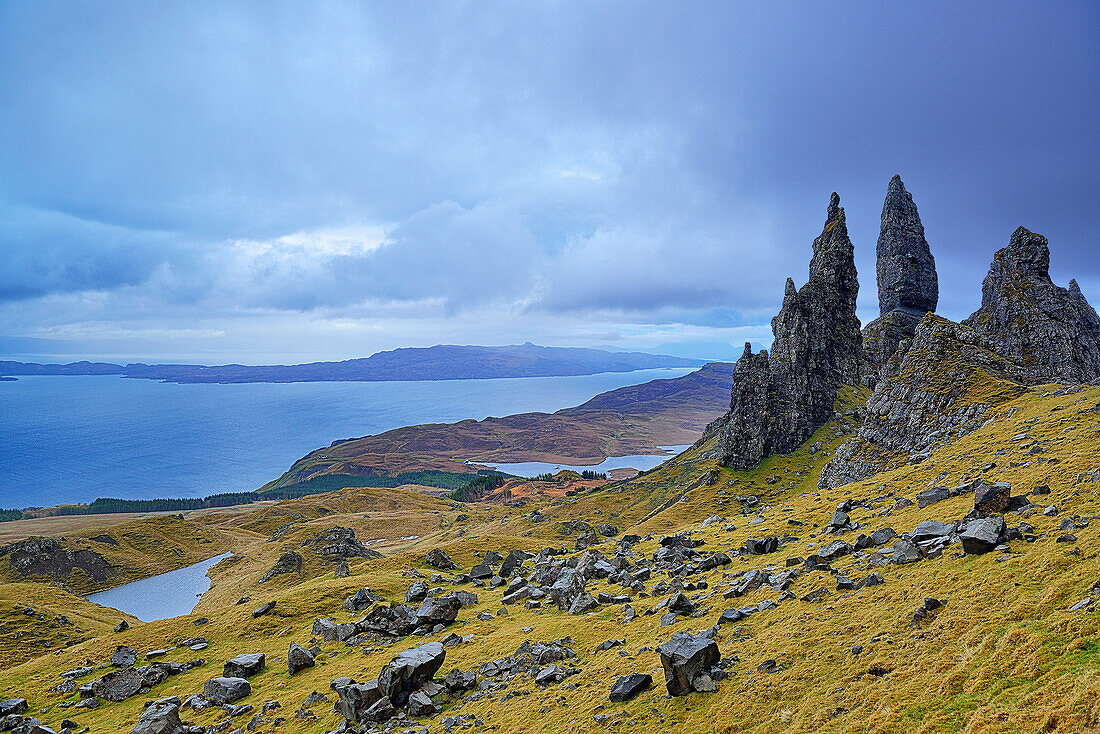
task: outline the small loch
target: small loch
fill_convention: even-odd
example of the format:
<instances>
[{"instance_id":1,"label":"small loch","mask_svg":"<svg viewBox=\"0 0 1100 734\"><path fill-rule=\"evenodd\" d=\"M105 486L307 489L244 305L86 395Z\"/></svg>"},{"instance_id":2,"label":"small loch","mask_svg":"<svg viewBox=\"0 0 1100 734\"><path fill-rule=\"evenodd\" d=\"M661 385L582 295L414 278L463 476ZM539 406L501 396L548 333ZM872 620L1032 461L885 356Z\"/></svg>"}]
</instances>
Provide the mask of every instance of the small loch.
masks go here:
<instances>
[{"instance_id":1,"label":"small loch","mask_svg":"<svg viewBox=\"0 0 1100 734\"><path fill-rule=\"evenodd\" d=\"M103 606L111 607L130 614L145 622L154 621L188 614L193 610L200 598L212 585L207 575L208 570L223 559L230 557L233 553L224 553L184 568L178 569L89 595L87 599Z\"/></svg>"},{"instance_id":2,"label":"small loch","mask_svg":"<svg viewBox=\"0 0 1100 734\"><path fill-rule=\"evenodd\" d=\"M629 468L646 471L655 467L687 449L689 445L678 445L676 446L658 446L668 453L656 455L631 455L607 458L601 463L593 465L572 465L533 461L529 462L499 463L477 462L505 473L526 478L532 478L545 473L555 473L561 470L571 470L579 473L586 470L602 473L621 468Z\"/></svg>"}]
</instances>

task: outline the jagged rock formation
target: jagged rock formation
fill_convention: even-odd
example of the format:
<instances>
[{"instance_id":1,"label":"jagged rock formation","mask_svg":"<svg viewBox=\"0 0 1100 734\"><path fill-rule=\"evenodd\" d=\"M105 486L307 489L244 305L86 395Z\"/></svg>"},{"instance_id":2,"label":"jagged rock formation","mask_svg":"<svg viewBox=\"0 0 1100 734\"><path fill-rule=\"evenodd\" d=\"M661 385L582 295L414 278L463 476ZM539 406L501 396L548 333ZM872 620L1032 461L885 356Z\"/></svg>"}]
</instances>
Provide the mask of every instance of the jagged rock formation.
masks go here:
<instances>
[{"instance_id":1,"label":"jagged rock formation","mask_svg":"<svg viewBox=\"0 0 1100 734\"><path fill-rule=\"evenodd\" d=\"M871 383L904 341L912 338L917 325L925 314L935 311L938 301L938 281L935 265L915 203L897 174L890 181L881 216L880 233L877 244L877 270L880 316L863 329L863 342L867 366L865 370Z\"/></svg>"},{"instance_id":2,"label":"jagged rock formation","mask_svg":"<svg viewBox=\"0 0 1100 734\"><path fill-rule=\"evenodd\" d=\"M720 437L717 446L719 464L742 470L754 468L764 456L793 451L831 416L838 389L844 384L858 384L862 358L859 324L855 311L858 283L853 253L838 195L833 193L823 233L814 241L808 281L799 291L788 278L782 308L772 322L774 341L771 356L766 350L754 355L749 344L734 371L730 411L707 427L703 440L708 441L717 433Z\"/></svg>"},{"instance_id":3,"label":"jagged rock formation","mask_svg":"<svg viewBox=\"0 0 1100 734\"><path fill-rule=\"evenodd\" d=\"M1054 285L1049 276L1049 250L1046 238L1020 226L1012 235L1009 245L996 253L987 276L983 282L981 308L963 322L989 339L998 352L1020 359L1026 371L1028 382L1094 383L1100 381L1100 319L1085 299L1074 280L1067 289Z\"/></svg>"},{"instance_id":4,"label":"jagged rock formation","mask_svg":"<svg viewBox=\"0 0 1100 734\"><path fill-rule=\"evenodd\" d=\"M920 462L933 449L980 427L992 407L1017 397L1023 392L1027 374L1018 361L997 353L990 342L976 330L930 314L919 323L912 343L904 354L896 353L866 406L864 419L856 435L838 449L835 456L823 469L819 483L821 487L836 487L911 462Z\"/></svg>"}]
</instances>

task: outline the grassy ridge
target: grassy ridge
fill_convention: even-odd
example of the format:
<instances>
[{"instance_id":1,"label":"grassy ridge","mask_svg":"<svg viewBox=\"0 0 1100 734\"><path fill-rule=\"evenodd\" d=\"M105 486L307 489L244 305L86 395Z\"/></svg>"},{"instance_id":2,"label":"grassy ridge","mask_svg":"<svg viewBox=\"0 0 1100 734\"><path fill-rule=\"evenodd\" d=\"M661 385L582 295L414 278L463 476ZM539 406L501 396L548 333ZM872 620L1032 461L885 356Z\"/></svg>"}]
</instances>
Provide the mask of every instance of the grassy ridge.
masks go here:
<instances>
[{"instance_id":1,"label":"grassy ridge","mask_svg":"<svg viewBox=\"0 0 1100 734\"><path fill-rule=\"evenodd\" d=\"M433 638L415 638L370 650L323 642L318 666L291 678L284 667L289 642L309 643L313 618L324 615L342 623L360 616L341 609L342 599L364 585L397 602L411 581L408 568L431 574L422 561L428 548L442 547L465 569L479 561L478 551L573 545L558 529L565 519L615 523L624 533L655 534L635 547L638 554L651 555L661 534L693 530L707 552L737 548L748 538L789 533L797 538L769 557L735 557L732 566L707 573L701 617L660 627L660 613L646 614L662 598L635 596L636 620L624 625L617 605L581 617L512 607L500 617L502 589L478 588L479 604L461 611L455 631L473 640L448 650L442 674L512 654L522 641L573 637L582 673L544 689L521 677L495 695L446 710L443 715L472 714L498 732L892 732L1085 732L1100 729L1100 613L1068 611L1099 580L1100 540L1093 525L1075 531L1077 543L1056 543L1064 517L1100 517L1100 483L1092 475L1100 461L1100 386L1063 396L1041 386L997 408L986 426L931 454L930 458L827 492L816 487L822 466L855 425L842 414L792 455L769 458L752 473L715 467L705 444L636 479L564 499L520 508L453 503L402 489L353 488L250 509L207 511L200 517L204 526L246 539L237 561L211 570L214 586L191 616L139 625L122 634L106 631L70 647L0 670L0 690L27 695L42 721L56 725L64 715L98 731L130 730L147 698L194 693L237 652L265 652L269 668L254 678L248 704L276 700L292 715L311 691L329 692L328 682L341 675L370 680L397 651ZM892 509L896 500L936 484L949 486L976 477L1012 483L1014 495L1046 483L1052 492L1040 500L1058 508L1058 515L1008 516L1011 526L1025 520L1035 527L1035 542L1012 542L1010 553L964 556L952 545L940 557L905 566L872 567L864 557L844 556L833 568L856 579L878 569L886 583L852 592L838 591L832 573L812 571L790 587L797 598L820 586L829 589L824 602L788 601L719 632L721 654L738 658L730 677L714 693L667 699L654 646L678 630L705 630L725 608L774 599L779 593L763 588L731 602L722 599L724 575L767 565L782 568L787 557L804 556L834 537L818 534L842 499L865 499L870 506L850 512L862 533L885 527L907 532L923 520L958 520L974 503L966 494L928 506ZM61 670L107 659L117 643L149 651L197 633L191 620L206 615L207 666L168 680L147 694L88 713L56 707L76 694L51 694ZM349 527L386 556L352 563L349 578L334 578L330 567L301 544L334 524ZM655 687L627 704L610 704L606 692L617 676L636 671L655 673ZM278 731L318 734L338 726L330 703L313 706L314 719L288 718ZM288 548L303 553L304 571L260 584L260 578ZM927 595L945 601L944 607L920 628L910 628L912 613ZM1046 442L1040 465L1012 437L1022 433ZM225 718L219 709L184 713L193 724L214 725ZM253 620L250 610L269 599L278 602L272 614ZM595 653L596 645L613 637L626 640L622 649ZM777 660L781 673L757 672L764 660ZM700 521L715 513L727 519L700 530ZM760 499L751 507L736 499L749 494ZM286 533L269 542L268 534L285 525ZM440 716L423 723L438 733ZM186 649L167 659L187 660ZM546 520L533 522L535 507Z\"/></svg>"}]
</instances>

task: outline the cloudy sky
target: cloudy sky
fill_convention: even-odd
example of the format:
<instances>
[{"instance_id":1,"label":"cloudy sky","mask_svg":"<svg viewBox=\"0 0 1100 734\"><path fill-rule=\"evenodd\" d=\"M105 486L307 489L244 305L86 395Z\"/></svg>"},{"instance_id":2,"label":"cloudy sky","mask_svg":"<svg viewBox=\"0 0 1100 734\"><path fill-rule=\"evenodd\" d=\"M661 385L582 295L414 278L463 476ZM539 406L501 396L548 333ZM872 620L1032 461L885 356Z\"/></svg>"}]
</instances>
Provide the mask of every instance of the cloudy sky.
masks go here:
<instances>
[{"instance_id":1,"label":"cloudy sky","mask_svg":"<svg viewBox=\"0 0 1100 734\"><path fill-rule=\"evenodd\" d=\"M801 284L831 190L840 193L857 253L863 320L877 316L873 258L882 199L891 174L900 173L917 201L940 272L942 315L960 319L976 308L987 263L1019 224L1049 236L1055 281L1076 278L1092 304L1100 303L1100 135L1100 10L1095 2L750 3L536 2L494 3L43 3L0 3L0 353L258 363L346 358L395 347L441 343L603 345L725 357L748 339L766 347L788 274Z\"/></svg>"}]
</instances>

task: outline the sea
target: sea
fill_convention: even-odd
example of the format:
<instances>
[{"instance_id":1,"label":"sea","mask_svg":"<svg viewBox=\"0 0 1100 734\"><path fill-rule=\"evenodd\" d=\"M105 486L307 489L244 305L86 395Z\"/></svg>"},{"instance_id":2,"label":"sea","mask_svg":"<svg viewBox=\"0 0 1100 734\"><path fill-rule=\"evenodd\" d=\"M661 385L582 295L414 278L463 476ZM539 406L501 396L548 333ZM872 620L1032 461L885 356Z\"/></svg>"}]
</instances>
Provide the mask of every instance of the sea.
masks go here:
<instances>
[{"instance_id":1,"label":"sea","mask_svg":"<svg viewBox=\"0 0 1100 734\"><path fill-rule=\"evenodd\" d=\"M0 382L0 508L14 508L90 502L99 497L131 499L204 496L217 493L251 491L282 474L297 458L339 439L368 435L408 425L475 419L532 411L550 412L577 405L606 390L690 373L690 367L562 377L400 382L346 382L215 384L176 384L109 376L31 376Z\"/></svg>"}]
</instances>

